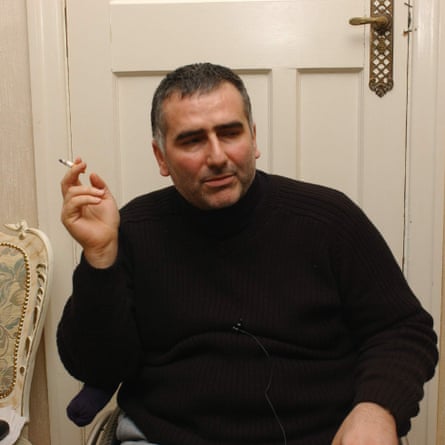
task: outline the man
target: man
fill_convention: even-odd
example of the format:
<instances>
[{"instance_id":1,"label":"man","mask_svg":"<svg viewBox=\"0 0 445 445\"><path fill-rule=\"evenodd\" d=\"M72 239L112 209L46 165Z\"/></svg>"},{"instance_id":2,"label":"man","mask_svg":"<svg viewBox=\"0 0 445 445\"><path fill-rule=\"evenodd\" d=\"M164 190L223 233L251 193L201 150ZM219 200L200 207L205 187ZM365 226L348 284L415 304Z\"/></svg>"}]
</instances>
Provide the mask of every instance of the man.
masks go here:
<instances>
[{"instance_id":1,"label":"man","mask_svg":"<svg viewBox=\"0 0 445 445\"><path fill-rule=\"evenodd\" d=\"M211 445L216 444L239 445L245 443L308 445L394 445L410 429L410 418L417 414L424 383L433 375L438 356L431 318L413 295L385 242L360 209L342 194L334 190L256 171L255 162L259 155L249 99L241 79L227 68L209 64L196 64L177 69L162 81L153 98L152 113L153 150L162 175L171 176L174 186L136 198L119 212L106 184L96 173L90 176L90 185L83 185L78 178L87 165L79 158L61 182L64 201L61 219L70 233L83 247L83 259L74 274L72 294L59 325L58 342L62 360L73 376L91 385L107 388L123 382L117 399L126 416L121 419L121 439L139 443Z\"/></svg>"}]
</instances>

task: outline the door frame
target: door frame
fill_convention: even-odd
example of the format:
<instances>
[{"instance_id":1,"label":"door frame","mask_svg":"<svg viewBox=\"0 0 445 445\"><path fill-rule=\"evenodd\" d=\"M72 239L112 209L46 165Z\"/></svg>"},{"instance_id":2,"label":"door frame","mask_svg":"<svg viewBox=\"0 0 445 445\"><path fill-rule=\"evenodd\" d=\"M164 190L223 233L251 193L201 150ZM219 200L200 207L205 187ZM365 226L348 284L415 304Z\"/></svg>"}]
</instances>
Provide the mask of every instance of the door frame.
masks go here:
<instances>
[{"instance_id":1,"label":"door frame","mask_svg":"<svg viewBox=\"0 0 445 445\"><path fill-rule=\"evenodd\" d=\"M425 305L434 317L436 331L439 337L444 337L445 329L442 322L442 307L445 307L445 297L442 286L444 278L444 222L445 128L443 124L445 117L445 86L443 81L445 74L445 33L442 31L445 25L445 9L440 0L412 0L414 20L410 31L412 41L408 104L407 129L407 164L406 225L404 271L411 286L417 295L422 295ZM427 423L420 443L442 445L445 425L445 398L442 394L445 390L443 378L445 371L445 359L441 359L434 380L427 385L428 403L421 408L427 412ZM445 353L445 345L439 344L441 351Z\"/></svg>"},{"instance_id":2,"label":"door frame","mask_svg":"<svg viewBox=\"0 0 445 445\"><path fill-rule=\"evenodd\" d=\"M438 80L445 78L445 33L440 33L440 28L445 26L445 7L440 8L440 0L414 0L413 9L415 19L409 32L412 43L408 101L406 222L404 269L409 282L417 294L421 295L426 307L433 315L438 334L440 330L444 213L445 133L441 121L445 115L445 87ZM70 276L71 271L58 270L57 255L65 255L69 252L75 259L75 245L61 229L59 220L54 220L53 208L60 208L61 202L59 182L62 172L52 154L56 152L69 158L71 153L71 141L69 115L68 76L65 39L65 0L26 0L27 6L32 106L38 217L40 228L48 233L55 248L55 276L52 295L69 295L71 283L58 277ZM428 403L421 408L427 411L428 424L425 433L425 444L433 444L436 436L436 428L445 427L445 419L440 418L437 425L437 414L439 380L437 376L426 388L429 394ZM65 406L60 406L59 389L49 386L49 396L52 444L62 443L57 426L65 412ZM54 338L46 336L47 377L49 382L56 382L58 373L63 371L58 357ZM47 325L50 332L54 332L63 303L53 298L48 314ZM440 368L445 373L445 361Z\"/></svg>"}]
</instances>

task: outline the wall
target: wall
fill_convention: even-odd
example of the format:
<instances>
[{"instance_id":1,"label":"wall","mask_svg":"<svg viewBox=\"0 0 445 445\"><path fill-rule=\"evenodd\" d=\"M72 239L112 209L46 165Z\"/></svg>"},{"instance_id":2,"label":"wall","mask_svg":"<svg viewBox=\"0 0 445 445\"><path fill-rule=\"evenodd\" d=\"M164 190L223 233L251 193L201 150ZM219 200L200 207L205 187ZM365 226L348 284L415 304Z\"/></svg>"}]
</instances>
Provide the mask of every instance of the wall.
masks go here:
<instances>
[{"instance_id":1,"label":"wall","mask_svg":"<svg viewBox=\"0 0 445 445\"><path fill-rule=\"evenodd\" d=\"M437 89L437 101L436 105L437 111L436 140L436 145L445 149L445 127L443 124L445 120L445 82L443 81L445 74L445 32L443 32L445 25L445 5L441 2L437 12L439 25L438 27L441 31L438 38L438 65L437 76L438 80ZM438 392L439 396L438 403L437 445L445 444L445 324L445 241L444 243L442 253L443 260L442 263L442 301L441 318L438 324L441 328L440 339L440 356L439 369ZM445 224L443 230L445 240Z\"/></svg>"},{"instance_id":2,"label":"wall","mask_svg":"<svg viewBox=\"0 0 445 445\"><path fill-rule=\"evenodd\" d=\"M438 415L437 438L437 444L445 444L445 357L445 329L442 329L440 341L441 345L440 353L441 359L441 363L439 377L439 396ZM443 322L445 319L445 299L442 293L442 303L441 326L443 326ZM445 289L445 268L444 266L443 281L442 288ZM445 248L444 250L444 265L445 263Z\"/></svg>"},{"instance_id":3,"label":"wall","mask_svg":"<svg viewBox=\"0 0 445 445\"><path fill-rule=\"evenodd\" d=\"M14 223L25 218L30 226L38 226L35 187L31 103L26 12L26 0L0 0L0 166L0 223ZM38 354L32 386L30 416L32 421L29 427L29 436L33 445L49 445L49 423L44 348L40 347Z\"/></svg>"}]
</instances>

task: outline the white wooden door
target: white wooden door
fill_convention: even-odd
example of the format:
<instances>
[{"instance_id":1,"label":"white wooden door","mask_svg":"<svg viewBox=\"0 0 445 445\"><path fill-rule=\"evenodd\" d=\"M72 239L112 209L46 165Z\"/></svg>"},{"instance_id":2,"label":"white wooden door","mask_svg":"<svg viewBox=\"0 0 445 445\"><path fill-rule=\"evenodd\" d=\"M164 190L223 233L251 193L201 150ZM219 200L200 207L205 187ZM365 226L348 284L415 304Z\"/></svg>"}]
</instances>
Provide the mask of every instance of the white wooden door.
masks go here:
<instances>
[{"instance_id":1,"label":"white wooden door","mask_svg":"<svg viewBox=\"0 0 445 445\"><path fill-rule=\"evenodd\" d=\"M394 91L380 99L368 89L368 28L354 28L347 23L351 16L369 15L369 0L279 0L204 2L68 0L67 5L72 147L73 153L83 155L95 169L110 171L108 178L120 202L166 183L159 176L151 154L148 108L153 90L165 72L183 64L195 61L210 61L231 66L242 74L252 95L262 157L258 166L269 171L329 185L341 189L363 206L385 235L397 258L401 259L403 254L403 209L405 144L407 39L401 35L407 18L404 2L396 0L399 13L395 18L397 55Z\"/></svg>"},{"instance_id":2,"label":"white wooden door","mask_svg":"<svg viewBox=\"0 0 445 445\"><path fill-rule=\"evenodd\" d=\"M54 148L53 158L81 156L88 162L90 171L97 171L106 179L120 205L138 194L169 184L160 174L150 149L149 107L153 90L166 72L180 65L197 61L209 61L230 66L242 75L251 94L261 157L257 166L267 171L328 185L342 190L362 206L383 233L400 263L404 247L406 81L408 41L402 30L407 26L407 7L403 0L395 0L394 42L395 50L394 89L381 99L368 89L369 28L352 28L348 23L349 17L369 15L369 0L294 0L220 1L66 0L66 15L69 88L69 124L71 145L65 154ZM64 415L65 407L77 386L66 374L58 361L55 344L48 346L49 375L53 444L73 445L80 443L80 432L67 421ZM54 335L59 314L67 294L59 294L55 302L48 335ZM74 267L76 254L68 255L62 249L57 256L68 271ZM59 277L55 289L66 290L71 276ZM61 226L54 229L53 238L66 236ZM424 421L417 427L422 434Z\"/></svg>"}]
</instances>

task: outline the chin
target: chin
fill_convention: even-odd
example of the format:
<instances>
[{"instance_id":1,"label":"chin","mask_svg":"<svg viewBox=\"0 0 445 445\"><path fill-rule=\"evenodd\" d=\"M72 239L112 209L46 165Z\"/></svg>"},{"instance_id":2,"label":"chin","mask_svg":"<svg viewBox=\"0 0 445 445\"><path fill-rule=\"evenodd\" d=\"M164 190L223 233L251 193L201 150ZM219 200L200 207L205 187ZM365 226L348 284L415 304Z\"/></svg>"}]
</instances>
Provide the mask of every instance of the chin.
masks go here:
<instances>
[{"instance_id":1,"label":"chin","mask_svg":"<svg viewBox=\"0 0 445 445\"><path fill-rule=\"evenodd\" d=\"M195 206L203 210L214 210L226 208L231 206L237 203L241 198L244 194L240 188L236 187L237 188L228 188L212 192L214 193L203 193L194 196L190 196L189 202Z\"/></svg>"},{"instance_id":2,"label":"chin","mask_svg":"<svg viewBox=\"0 0 445 445\"><path fill-rule=\"evenodd\" d=\"M238 194L237 196L227 197L223 197L216 199L214 199L207 201L207 208L210 209L220 209L229 207L235 204L239 201L240 197Z\"/></svg>"}]
</instances>

